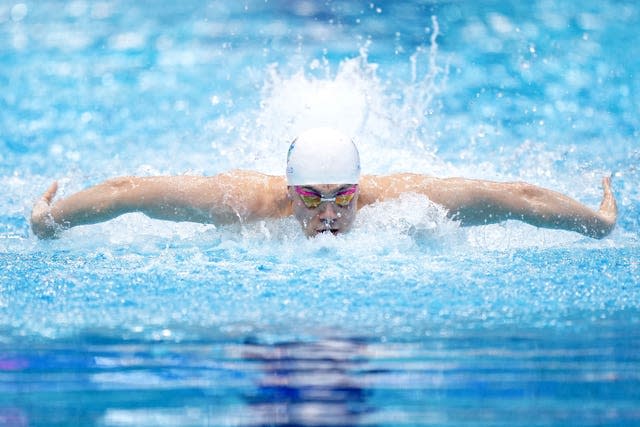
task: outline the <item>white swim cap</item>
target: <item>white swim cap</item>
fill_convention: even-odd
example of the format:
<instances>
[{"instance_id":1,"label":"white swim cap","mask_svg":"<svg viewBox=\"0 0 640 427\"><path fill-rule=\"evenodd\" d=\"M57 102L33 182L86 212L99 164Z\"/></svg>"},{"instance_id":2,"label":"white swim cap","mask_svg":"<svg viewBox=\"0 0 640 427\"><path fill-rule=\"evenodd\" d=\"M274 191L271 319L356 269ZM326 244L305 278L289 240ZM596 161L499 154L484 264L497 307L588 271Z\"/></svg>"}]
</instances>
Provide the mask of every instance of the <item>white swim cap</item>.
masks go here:
<instances>
[{"instance_id":1,"label":"white swim cap","mask_svg":"<svg viewBox=\"0 0 640 427\"><path fill-rule=\"evenodd\" d=\"M344 184L357 184L360 176L360 162L357 148L351 139L337 130L329 128L315 128L306 131L299 135L291 144L288 152L286 173L288 185Z\"/></svg>"}]
</instances>

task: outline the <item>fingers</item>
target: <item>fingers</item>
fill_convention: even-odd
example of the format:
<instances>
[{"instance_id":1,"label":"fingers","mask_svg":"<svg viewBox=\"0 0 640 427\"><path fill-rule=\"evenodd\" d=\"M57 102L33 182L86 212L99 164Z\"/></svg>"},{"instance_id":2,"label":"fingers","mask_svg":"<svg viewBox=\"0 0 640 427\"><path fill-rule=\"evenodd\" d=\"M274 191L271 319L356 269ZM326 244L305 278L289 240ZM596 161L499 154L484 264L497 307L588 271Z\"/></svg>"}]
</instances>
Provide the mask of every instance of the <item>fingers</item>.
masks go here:
<instances>
[{"instance_id":1,"label":"fingers","mask_svg":"<svg viewBox=\"0 0 640 427\"><path fill-rule=\"evenodd\" d=\"M611 177L610 175L608 176L604 176L602 180L602 185L605 193L610 193L611 191Z\"/></svg>"},{"instance_id":2,"label":"fingers","mask_svg":"<svg viewBox=\"0 0 640 427\"><path fill-rule=\"evenodd\" d=\"M603 191L603 198L599 209L599 213L610 223L612 228L616 221L617 217L617 206L614 194L613 193L611 183L611 176L605 176L602 181Z\"/></svg>"},{"instance_id":3,"label":"fingers","mask_svg":"<svg viewBox=\"0 0 640 427\"><path fill-rule=\"evenodd\" d=\"M50 204L58 189L58 184L55 180L43 194L41 198L43 200L48 204Z\"/></svg>"},{"instance_id":4,"label":"fingers","mask_svg":"<svg viewBox=\"0 0 640 427\"><path fill-rule=\"evenodd\" d=\"M42 239L45 239L55 237L56 225L51 213L51 203L58 189L58 185L57 181L54 181L38 200L34 204L31 216L31 228L35 235Z\"/></svg>"},{"instance_id":5,"label":"fingers","mask_svg":"<svg viewBox=\"0 0 640 427\"><path fill-rule=\"evenodd\" d=\"M612 204L614 208L615 206L615 198L613 194L611 183L611 176L606 176L602 178L603 194L603 199L602 204Z\"/></svg>"}]
</instances>

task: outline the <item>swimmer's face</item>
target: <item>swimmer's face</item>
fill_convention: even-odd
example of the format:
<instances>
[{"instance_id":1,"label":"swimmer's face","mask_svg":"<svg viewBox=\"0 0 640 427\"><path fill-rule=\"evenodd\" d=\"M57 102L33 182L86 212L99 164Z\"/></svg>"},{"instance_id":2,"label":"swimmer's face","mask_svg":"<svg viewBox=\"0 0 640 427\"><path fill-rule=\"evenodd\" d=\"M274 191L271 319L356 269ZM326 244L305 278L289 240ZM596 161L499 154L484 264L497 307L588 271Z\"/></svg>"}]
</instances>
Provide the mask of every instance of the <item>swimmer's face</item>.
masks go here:
<instances>
[{"instance_id":1,"label":"swimmer's face","mask_svg":"<svg viewBox=\"0 0 640 427\"><path fill-rule=\"evenodd\" d=\"M289 197L292 202L293 211L294 215L301 225L308 238L321 233L329 232L335 235L346 232L350 229L355 219L357 208L357 203L359 191L357 185L350 184L344 185L325 184L309 186L288 186ZM324 199L337 199L332 201L321 201L316 207L317 195Z\"/></svg>"}]
</instances>

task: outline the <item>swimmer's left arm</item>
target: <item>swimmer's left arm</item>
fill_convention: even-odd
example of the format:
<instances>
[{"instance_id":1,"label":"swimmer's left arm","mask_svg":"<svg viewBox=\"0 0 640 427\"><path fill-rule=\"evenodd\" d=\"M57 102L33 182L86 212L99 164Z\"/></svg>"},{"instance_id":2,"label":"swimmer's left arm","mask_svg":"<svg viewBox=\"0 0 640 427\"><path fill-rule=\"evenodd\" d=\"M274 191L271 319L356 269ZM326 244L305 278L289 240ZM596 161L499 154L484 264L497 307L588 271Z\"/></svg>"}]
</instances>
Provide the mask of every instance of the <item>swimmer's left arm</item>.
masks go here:
<instances>
[{"instance_id":1,"label":"swimmer's left arm","mask_svg":"<svg viewBox=\"0 0 640 427\"><path fill-rule=\"evenodd\" d=\"M617 206L611 187L611 177L605 177L602 182L603 188L603 198L597 211L563 194L527 183L521 182L504 183L475 180L462 180L454 178L448 192L446 183L444 187L445 194L435 198L434 202L441 203L448 208L451 216L461 221L463 225L479 225L499 222L510 219L518 220L539 227L574 231L589 237L599 239L608 235L615 226L617 215Z\"/></svg>"},{"instance_id":2,"label":"swimmer's left arm","mask_svg":"<svg viewBox=\"0 0 640 427\"><path fill-rule=\"evenodd\" d=\"M617 215L617 206L611 187L610 177L605 177L602 182L604 193L599 209L596 211L569 197L557 192L523 182L498 182L458 178L447 178L443 179L414 174L398 174L385 177L363 177L361 201L365 204L375 201L370 195L375 194L378 200L396 197L403 192L413 192L424 194L432 201L446 208L450 217L460 221L462 226L482 225L514 219L539 227L574 231L593 238L602 238L608 235L615 226Z\"/></svg>"}]
</instances>

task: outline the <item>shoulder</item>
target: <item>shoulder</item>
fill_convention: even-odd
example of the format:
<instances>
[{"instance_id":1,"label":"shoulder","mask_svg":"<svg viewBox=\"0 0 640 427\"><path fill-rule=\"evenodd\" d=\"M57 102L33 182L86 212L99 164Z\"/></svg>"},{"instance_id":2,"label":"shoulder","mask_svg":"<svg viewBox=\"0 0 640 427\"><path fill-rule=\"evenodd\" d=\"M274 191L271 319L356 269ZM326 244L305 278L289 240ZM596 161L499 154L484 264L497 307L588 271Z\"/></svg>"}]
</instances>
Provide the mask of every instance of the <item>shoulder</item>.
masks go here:
<instances>
[{"instance_id":1,"label":"shoulder","mask_svg":"<svg viewBox=\"0 0 640 427\"><path fill-rule=\"evenodd\" d=\"M415 192L427 195L431 192L431 189L440 179L426 175L411 173L398 173L387 175L365 175L361 177L360 184L360 194L359 198L361 205L371 204L380 201L397 198L404 193L411 192Z\"/></svg>"},{"instance_id":2,"label":"shoulder","mask_svg":"<svg viewBox=\"0 0 640 427\"><path fill-rule=\"evenodd\" d=\"M265 196L278 197L286 193L286 180L284 176L270 175L255 171L236 169L210 177L210 182L226 187L229 191L240 192L245 192L249 194L253 194L257 192Z\"/></svg>"},{"instance_id":3,"label":"shoulder","mask_svg":"<svg viewBox=\"0 0 640 427\"><path fill-rule=\"evenodd\" d=\"M288 215L287 183L284 176L270 175L254 171L236 169L210 177L209 183L214 191L219 193L224 203L235 206L238 211L244 211L247 218L260 219L266 217L279 217Z\"/></svg>"},{"instance_id":4,"label":"shoulder","mask_svg":"<svg viewBox=\"0 0 640 427\"><path fill-rule=\"evenodd\" d=\"M369 186L376 187L394 185L399 185L405 187L409 187L426 183L430 183L439 179L428 175L413 173L394 173L396 174L380 175L363 175L361 178L361 184L366 187Z\"/></svg>"}]
</instances>

